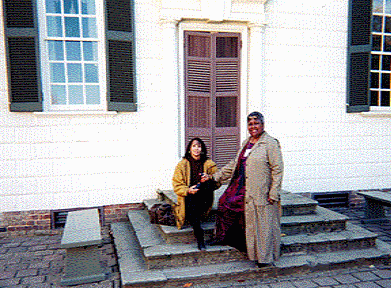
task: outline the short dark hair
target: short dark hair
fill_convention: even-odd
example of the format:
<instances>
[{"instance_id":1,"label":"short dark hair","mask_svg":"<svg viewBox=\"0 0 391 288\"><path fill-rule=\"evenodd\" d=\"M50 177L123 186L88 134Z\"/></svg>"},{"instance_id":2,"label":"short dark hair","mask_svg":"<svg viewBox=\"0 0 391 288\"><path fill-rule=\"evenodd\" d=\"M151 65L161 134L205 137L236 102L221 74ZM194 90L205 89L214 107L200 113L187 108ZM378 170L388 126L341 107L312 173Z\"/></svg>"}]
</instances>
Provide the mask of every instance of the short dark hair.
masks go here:
<instances>
[{"instance_id":1,"label":"short dark hair","mask_svg":"<svg viewBox=\"0 0 391 288\"><path fill-rule=\"evenodd\" d=\"M201 152L200 159L203 163L204 162L208 159L207 154L207 148L203 140L197 137L193 138L192 138L187 145L184 157L182 158L187 158L185 159L190 160L192 156L191 157L190 150L191 146L193 142L193 141L197 141L200 143L201 147Z\"/></svg>"},{"instance_id":2,"label":"short dark hair","mask_svg":"<svg viewBox=\"0 0 391 288\"><path fill-rule=\"evenodd\" d=\"M254 117L258 119L263 125L264 123L264 118L262 114L260 112L254 111L255 112L251 112L247 117L247 122L251 121L250 120L250 117Z\"/></svg>"}]
</instances>

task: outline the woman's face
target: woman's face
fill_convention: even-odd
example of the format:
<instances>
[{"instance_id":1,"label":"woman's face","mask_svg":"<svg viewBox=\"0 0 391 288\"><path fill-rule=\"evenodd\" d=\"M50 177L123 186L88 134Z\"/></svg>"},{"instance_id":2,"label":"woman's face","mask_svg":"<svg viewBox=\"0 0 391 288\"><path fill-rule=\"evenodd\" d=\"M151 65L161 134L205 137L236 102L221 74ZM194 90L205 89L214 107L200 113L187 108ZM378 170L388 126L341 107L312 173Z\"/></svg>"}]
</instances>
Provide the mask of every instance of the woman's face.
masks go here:
<instances>
[{"instance_id":1,"label":"woman's face","mask_svg":"<svg viewBox=\"0 0 391 288\"><path fill-rule=\"evenodd\" d=\"M255 138L256 139L260 137L260 136L264 130L264 126L261 122L261 121L254 117L251 117L249 121L248 122L248 131L251 137Z\"/></svg>"},{"instance_id":2,"label":"woman's face","mask_svg":"<svg viewBox=\"0 0 391 288\"><path fill-rule=\"evenodd\" d=\"M197 160L200 159L201 154L202 150L202 148L200 142L196 140L193 140L191 145L190 148L190 153L193 158Z\"/></svg>"}]
</instances>

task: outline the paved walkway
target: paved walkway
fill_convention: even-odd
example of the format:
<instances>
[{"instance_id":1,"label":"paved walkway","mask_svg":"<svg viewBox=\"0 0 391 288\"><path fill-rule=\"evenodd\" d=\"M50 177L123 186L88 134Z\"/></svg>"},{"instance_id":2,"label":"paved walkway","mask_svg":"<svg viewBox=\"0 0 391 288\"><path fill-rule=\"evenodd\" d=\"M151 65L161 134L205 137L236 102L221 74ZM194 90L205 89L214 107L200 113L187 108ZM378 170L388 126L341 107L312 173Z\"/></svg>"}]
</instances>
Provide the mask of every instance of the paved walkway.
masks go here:
<instances>
[{"instance_id":1,"label":"paved walkway","mask_svg":"<svg viewBox=\"0 0 391 288\"><path fill-rule=\"evenodd\" d=\"M25 288L56 287L61 287L60 280L63 273L65 250L59 248L61 240L61 235L54 236L25 237L0 239L0 288L11 287ZM108 228L106 226L103 230L102 261L106 271L107 280L97 283L86 285L71 286L74 287L89 287L120 288L120 277L114 249Z\"/></svg>"},{"instance_id":2,"label":"paved walkway","mask_svg":"<svg viewBox=\"0 0 391 288\"><path fill-rule=\"evenodd\" d=\"M11 238L0 239L0 288L13 287L33 288L46 287L63 287L59 284L64 267L65 250L59 248L61 236L50 236ZM185 286L197 288L203 287L208 288L242 287L277 288L324 288L328 287L339 288L391 288L391 266L382 265L380 266L369 266L357 268L349 268L298 275L281 276L277 278L259 279L243 279L238 281L224 282L224 279L219 279L219 283L194 285L190 282ZM114 248L109 229L106 226L103 230L104 243L102 247L102 263L106 268L107 280L97 283L73 286L79 288L102 287L115 288L120 287L120 276ZM379 234L379 239L391 243L391 221L380 224L362 224L360 220L363 216L363 209L354 209L340 208L332 210L351 216L351 222L362 226L369 230Z\"/></svg>"}]
</instances>

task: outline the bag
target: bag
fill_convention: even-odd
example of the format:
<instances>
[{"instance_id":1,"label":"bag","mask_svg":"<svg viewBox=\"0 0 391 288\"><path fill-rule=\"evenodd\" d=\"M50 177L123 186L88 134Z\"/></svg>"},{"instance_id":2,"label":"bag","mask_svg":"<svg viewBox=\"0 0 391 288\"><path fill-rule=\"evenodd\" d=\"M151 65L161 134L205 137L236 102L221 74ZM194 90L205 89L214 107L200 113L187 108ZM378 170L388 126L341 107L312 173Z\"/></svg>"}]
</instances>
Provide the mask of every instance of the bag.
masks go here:
<instances>
[{"instance_id":1,"label":"bag","mask_svg":"<svg viewBox=\"0 0 391 288\"><path fill-rule=\"evenodd\" d=\"M150 222L153 224L167 225L170 226L176 226L175 219L172 209L171 205L167 203L161 203L159 204L154 204L149 211L150 218Z\"/></svg>"}]
</instances>

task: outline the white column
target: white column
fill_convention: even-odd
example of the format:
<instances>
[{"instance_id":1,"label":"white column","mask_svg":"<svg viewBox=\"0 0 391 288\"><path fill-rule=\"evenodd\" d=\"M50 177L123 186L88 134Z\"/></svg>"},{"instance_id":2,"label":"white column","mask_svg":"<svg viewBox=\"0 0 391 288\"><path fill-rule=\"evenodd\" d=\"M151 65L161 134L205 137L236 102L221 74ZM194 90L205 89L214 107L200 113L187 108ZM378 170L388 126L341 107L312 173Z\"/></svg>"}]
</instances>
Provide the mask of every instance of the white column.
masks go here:
<instances>
[{"instance_id":1,"label":"white column","mask_svg":"<svg viewBox=\"0 0 391 288\"><path fill-rule=\"evenodd\" d=\"M161 43L155 43L161 47L162 66L161 81L161 94L171 105L169 105L171 111L164 111L165 117L168 117L173 120L172 131L171 139L175 140L178 152L178 156L180 155L181 131L180 127L181 127L180 111L179 82L179 69L178 50L179 46L178 41L178 20L170 18L165 18L160 20L161 30L162 32Z\"/></svg>"},{"instance_id":2,"label":"white column","mask_svg":"<svg viewBox=\"0 0 391 288\"><path fill-rule=\"evenodd\" d=\"M265 25L256 23L252 23L248 25L249 29L249 43L248 56L249 54L248 63L248 77L249 81L248 86L248 93L247 112L249 113L253 111L265 111L266 107L265 98L265 56L264 45Z\"/></svg>"}]
</instances>

